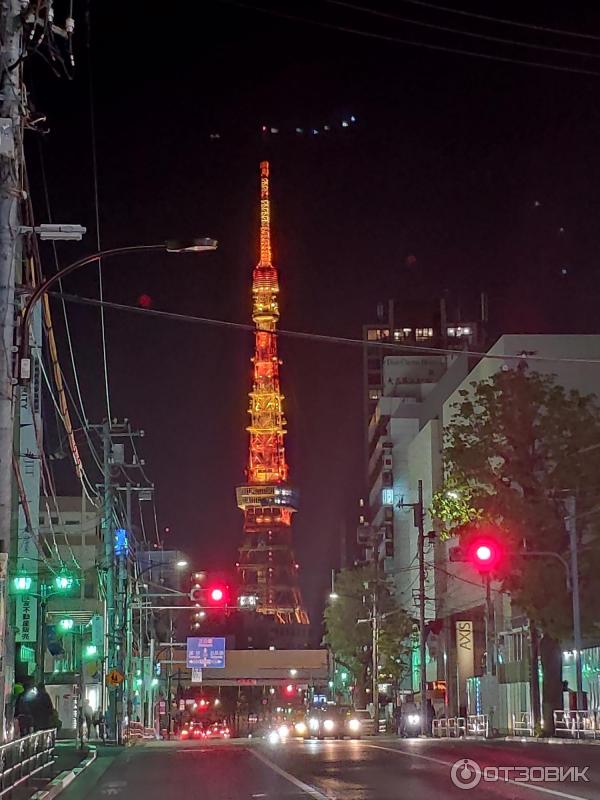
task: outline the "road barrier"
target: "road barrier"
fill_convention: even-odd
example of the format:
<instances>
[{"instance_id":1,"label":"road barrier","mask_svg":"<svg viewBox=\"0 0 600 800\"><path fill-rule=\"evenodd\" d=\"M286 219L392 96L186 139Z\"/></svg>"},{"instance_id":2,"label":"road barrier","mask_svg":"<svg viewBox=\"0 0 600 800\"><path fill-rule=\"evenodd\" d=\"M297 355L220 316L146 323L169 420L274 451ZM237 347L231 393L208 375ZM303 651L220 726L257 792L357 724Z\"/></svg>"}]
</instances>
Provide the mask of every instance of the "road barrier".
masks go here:
<instances>
[{"instance_id":1,"label":"road barrier","mask_svg":"<svg viewBox=\"0 0 600 800\"><path fill-rule=\"evenodd\" d=\"M533 727L532 717L531 713L526 711L527 712L521 712L517 715L512 713L512 734L516 736L520 736L524 735L533 736L534 732Z\"/></svg>"},{"instance_id":2,"label":"road barrier","mask_svg":"<svg viewBox=\"0 0 600 800\"><path fill-rule=\"evenodd\" d=\"M432 732L434 737L445 738L458 738L468 735L467 726L467 721L465 717L455 717L453 718L442 718L433 720Z\"/></svg>"},{"instance_id":3,"label":"road barrier","mask_svg":"<svg viewBox=\"0 0 600 800\"><path fill-rule=\"evenodd\" d=\"M588 738L600 738L600 731L597 717L595 712L587 710L556 710L553 712L555 732L557 736L562 736L579 739Z\"/></svg>"},{"instance_id":4,"label":"road barrier","mask_svg":"<svg viewBox=\"0 0 600 800\"><path fill-rule=\"evenodd\" d=\"M4 796L33 776L51 767L54 762L54 754L56 735L56 731L52 729L37 732L0 746L0 798Z\"/></svg>"},{"instance_id":5,"label":"road barrier","mask_svg":"<svg viewBox=\"0 0 600 800\"><path fill-rule=\"evenodd\" d=\"M489 735L489 730L488 715L484 714L477 715L469 715L467 718L467 736L483 736L487 738Z\"/></svg>"}]
</instances>

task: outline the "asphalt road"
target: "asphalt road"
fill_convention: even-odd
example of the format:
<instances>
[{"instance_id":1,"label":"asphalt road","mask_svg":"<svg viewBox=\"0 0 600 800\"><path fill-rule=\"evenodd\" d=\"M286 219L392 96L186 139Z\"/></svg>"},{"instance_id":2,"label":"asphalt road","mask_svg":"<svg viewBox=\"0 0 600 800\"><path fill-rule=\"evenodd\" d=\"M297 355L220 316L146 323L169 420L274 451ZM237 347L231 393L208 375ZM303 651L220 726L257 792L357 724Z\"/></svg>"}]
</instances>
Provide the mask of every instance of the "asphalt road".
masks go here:
<instances>
[{"instance_id":1,"label":"asphalt road","mask_svg":"<svg viewBox=\"0 0 600 800\"><path fill-rule=\"evenodd\" d=\"M60 795L61 800L157 800L302 800L308 797L318 800L429 800L440 797L467 800L549 800L553 797L564 800L600 800L600 745L550 744L507 742L399 740L390 738L366 739L358 741L291 741L283 745L271 746L264 742L234 741L221 743L153 742L116 753L105 748L96 761ZM472 788L454 785L451 774L452 765L459 760L461 768L465 759L471 759L478 765L462 775L464 781L480 781ZM584 774L589 780L572 780L575 773L560 776L559 769L589 767ZM533 773L526 777L522 770L525 766L535 768ZM554 768L542 774L542 767Z\"/></svg>"}]
</instances>

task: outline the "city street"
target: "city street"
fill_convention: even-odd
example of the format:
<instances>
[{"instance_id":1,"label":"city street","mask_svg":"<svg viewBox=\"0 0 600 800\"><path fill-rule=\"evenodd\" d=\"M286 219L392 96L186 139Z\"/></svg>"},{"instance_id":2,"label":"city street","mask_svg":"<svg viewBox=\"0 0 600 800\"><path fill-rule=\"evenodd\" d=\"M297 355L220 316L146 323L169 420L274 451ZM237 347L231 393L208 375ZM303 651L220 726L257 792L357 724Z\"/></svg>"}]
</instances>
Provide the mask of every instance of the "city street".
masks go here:
<instances>
[{"instance_id":1,"label":"city street","mask_svg":"<svg viewBox=\"0 0 600 800\"><path fill-rule=\"evenodd\" d=\"M95 763L61 794L62 800L105 800L108 796L130 800L165 800L172 797L224 800L289 800L310 797L320 800L394 800L401 798L428 800L439 797L524 800L544 797L600 799L600 750L595 745L462 741L402 741L384 737L357 741L292 741L274 748L263 742L240 740L224 743L151 742L118 752L105 748ZM508 774L509 781L481 782L471 789L453 786L450 768L455 761L466 758L476 761L480 767L587 767L588 780L535 783L521 784Z\"/></svg>"}]
</instances>

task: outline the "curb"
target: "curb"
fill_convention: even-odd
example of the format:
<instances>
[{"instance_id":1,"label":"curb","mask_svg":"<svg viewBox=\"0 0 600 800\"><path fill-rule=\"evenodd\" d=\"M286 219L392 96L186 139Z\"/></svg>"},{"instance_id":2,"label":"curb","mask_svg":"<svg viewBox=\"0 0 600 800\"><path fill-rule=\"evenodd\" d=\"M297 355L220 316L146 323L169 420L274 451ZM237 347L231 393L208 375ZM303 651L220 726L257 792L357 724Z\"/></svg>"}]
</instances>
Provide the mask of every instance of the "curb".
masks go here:
<instances>
[{"instance_id":1,"label":"curb","mask_svg":"<svg viewBox=\"0 0 600 800\"><path fill-rule=\"evenodd\" d=\"M48 785L34 794L29 800L52 800L60 794L76 777L96 760L97 754L97 750L93 748L87 758L83 760L79 766L71 770L61 772L57 777L50 781Z\"/></svg>"},{"instance_id":2,"label":"curb","mask_svg":"<svg viewBox=\"0 0 600 800\"><path fill-rule=\"evenodd\" d=\"M566 737L535 737L523 736L519 737L513 736L506 736L501 738L504 741L524 743L542 743L557 744L580 745L600 745L600 740L583 738L577 739Z\"/></svg>"}]
</instances>

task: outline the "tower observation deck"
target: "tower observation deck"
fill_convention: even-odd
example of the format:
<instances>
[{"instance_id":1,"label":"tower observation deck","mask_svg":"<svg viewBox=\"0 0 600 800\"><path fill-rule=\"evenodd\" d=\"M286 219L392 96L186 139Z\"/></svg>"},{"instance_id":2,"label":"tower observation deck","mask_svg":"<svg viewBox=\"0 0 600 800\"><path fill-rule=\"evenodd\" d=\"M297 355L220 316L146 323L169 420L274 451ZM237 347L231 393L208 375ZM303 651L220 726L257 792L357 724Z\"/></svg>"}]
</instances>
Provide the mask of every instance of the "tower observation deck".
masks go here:
<instances>
[{"instance_id":1,"label":"tower observation deck","mask_svg":"<svg viewBox=\"0 0 600 800\"><path fill-rule=\"evenodd\" d=\"M249 409L249 453L245 484L237 488L237 504L244 514L244 539L239 551L238 574L241 595L256 598L256 610L279 625L308 627L309 619L303 605L298 582L298 568L292 548L292 518L298 507L298 492L289 485L284 442L286 428L279 374L281 362L278 357L276 328L279 317L278 295L279 291L278 273L272 262L270 228L269 163L265 161L260 164L260 259L253 271L252 289L255 332L255 350L253 358L253 378Z\"/></svg>"}]
</instances>

